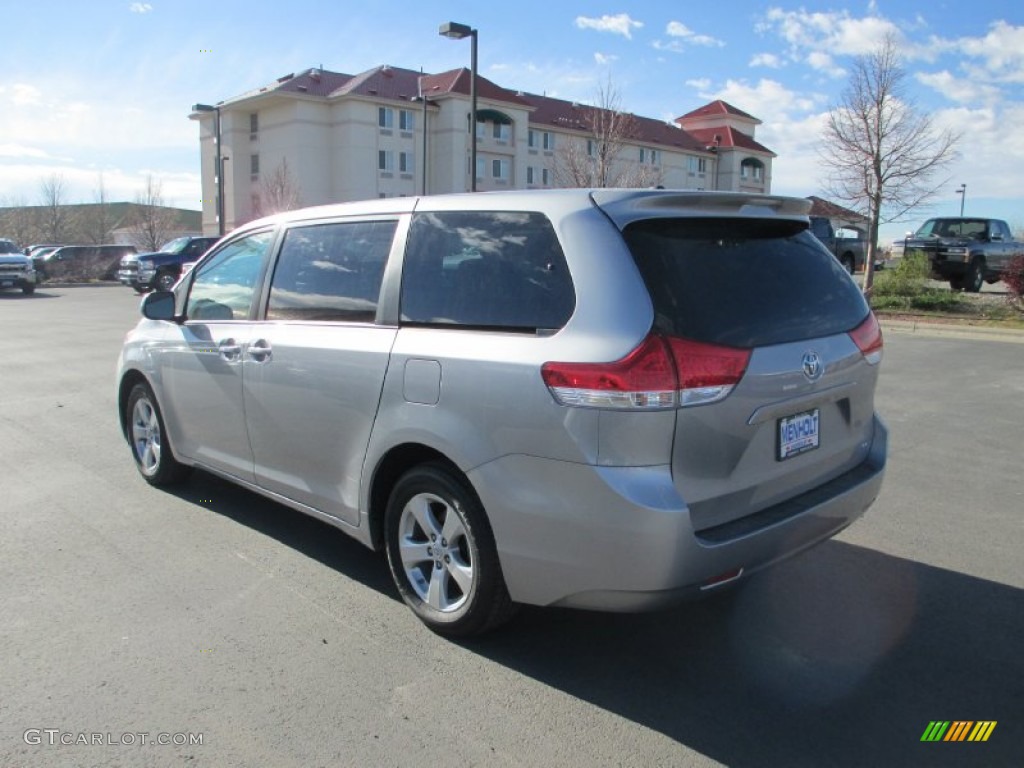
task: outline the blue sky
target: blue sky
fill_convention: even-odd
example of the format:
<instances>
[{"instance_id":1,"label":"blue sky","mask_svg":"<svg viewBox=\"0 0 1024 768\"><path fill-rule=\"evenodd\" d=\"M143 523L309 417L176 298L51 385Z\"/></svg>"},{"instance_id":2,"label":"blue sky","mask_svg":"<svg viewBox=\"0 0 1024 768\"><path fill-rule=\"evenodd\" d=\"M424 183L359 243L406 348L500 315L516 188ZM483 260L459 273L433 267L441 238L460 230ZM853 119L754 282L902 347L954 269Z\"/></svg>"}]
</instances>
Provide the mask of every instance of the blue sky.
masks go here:
<instances>
[{"instance_id":1,"label":"blue sky","mask_svg":"<svg viewBox=\"0 0 1024 768\"><path fill-rule=\"evenodd\" d=\"M620 93L623 107L635 113L669 120L718 97L764 120L756 137L779 154L773 170L773 192L797 195L820 194L824 171L814 148L827 110L840 98L852 56L869 51L888 30L899 36L911 96L940 126L962 131L961 155L934 205L908 222L887 226L882 234L894 237L931 215L959 211L958 185L967 184L966 212L1003 217L1024 230L1024 4L1007 0L866 2L851 5L738 0L716 4L636 0L481 3L450 1L335 3L299 1L272 4L234 1L74 2L60 0L44 5L8 3L4 11L5 41L0 54L0 202L38 202L39 180L55 172L64 175L72 201L90 201L101 171L110 199L131 201L148 173L161 180L168 203L199 208L198 127L186 118L192 103L219 101L311 65L354 74L384 63L435 72L469 64L469 44L438 37L437 25L452 19L479 28L479 72L504 86L580 101L593 101L599 86L609 80Z\"/></svg>"}]
</instances>

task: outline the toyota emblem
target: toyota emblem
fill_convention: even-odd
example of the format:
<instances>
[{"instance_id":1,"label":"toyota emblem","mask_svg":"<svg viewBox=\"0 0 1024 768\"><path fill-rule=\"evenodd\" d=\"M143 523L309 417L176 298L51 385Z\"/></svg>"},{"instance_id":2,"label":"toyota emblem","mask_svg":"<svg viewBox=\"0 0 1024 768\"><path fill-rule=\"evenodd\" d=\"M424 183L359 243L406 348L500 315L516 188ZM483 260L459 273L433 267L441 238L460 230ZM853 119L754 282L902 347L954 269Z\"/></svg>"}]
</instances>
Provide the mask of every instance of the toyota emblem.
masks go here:
<instances>
[{"instance_id":1,"label":"toyota emblem","mask_svg":"<svg viewBox=\"0 0 1024 768\"><path fill-rule=\"evenodd\" d=\"M809 381L817 381L822 376L824 368L818 353L814 351L808 351L803 355L802 362L802 369L804 374Z\"/></svg>"}]
</instances>

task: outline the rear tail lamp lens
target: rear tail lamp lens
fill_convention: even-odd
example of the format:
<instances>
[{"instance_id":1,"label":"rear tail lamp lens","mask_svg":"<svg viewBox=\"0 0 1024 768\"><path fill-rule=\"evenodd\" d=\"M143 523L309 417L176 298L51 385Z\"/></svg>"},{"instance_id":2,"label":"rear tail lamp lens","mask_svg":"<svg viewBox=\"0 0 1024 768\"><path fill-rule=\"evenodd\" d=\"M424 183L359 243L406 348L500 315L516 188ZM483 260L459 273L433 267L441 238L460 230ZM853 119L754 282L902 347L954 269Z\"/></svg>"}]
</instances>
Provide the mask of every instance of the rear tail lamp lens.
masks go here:
<instances>
[{"instance_id":1,"label":"rear tail lamp lens","mask_svg":"<svg viewBox=\"0 0 1024 768\"><path fill-rule=\"evenodd\" d=\"M883 338L881 329L873 312L869 312L868 317L856 328L848 333L861 352L868 363L874 365L881 361L883 350Z\"/></svg>"},{"instance_id":2,"label":"rear tail lamp lens","mask_svg":"<svg viewBox=\"0 0 1024 768\"><path fill-rule=\"evenodd\" d=\"M703 404L717 401L725 398L744 374L751 352L652 334L627 356L612 363L544 363L542 377L557 401L562 405L631 410L651 410Z\"/></svg>"}]
</instances>

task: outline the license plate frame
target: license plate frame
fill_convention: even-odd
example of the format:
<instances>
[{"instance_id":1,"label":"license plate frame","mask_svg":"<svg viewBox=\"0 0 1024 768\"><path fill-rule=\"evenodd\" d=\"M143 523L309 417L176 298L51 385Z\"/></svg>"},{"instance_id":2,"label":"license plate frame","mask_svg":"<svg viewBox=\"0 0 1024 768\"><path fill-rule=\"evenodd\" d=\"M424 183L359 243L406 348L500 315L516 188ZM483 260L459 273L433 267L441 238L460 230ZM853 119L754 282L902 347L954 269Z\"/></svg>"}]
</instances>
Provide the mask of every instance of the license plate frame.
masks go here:
<instances>
[{"instance_id":1,"label":"license plate frame","mask_svg":"<svg viewBox=\"0 0 1024 768\"><path fill-rule=\"evenodd\" d=\"M0 287L6 288L15 287L15 281L11 280L2 280L0 283Z\"/></svg>"},{"instance_id":2,"label":"license plate frame","mask_svg":"<svg viewBox=\"0 0 1024 768\"><path fill-rule=\"evenodd\" d=\"M816 449L820 447L821 440L820 417L820 408L814 408L787 416L777 420L776 433L776 460L781 462Z\"/></svg>"}]
</instances>

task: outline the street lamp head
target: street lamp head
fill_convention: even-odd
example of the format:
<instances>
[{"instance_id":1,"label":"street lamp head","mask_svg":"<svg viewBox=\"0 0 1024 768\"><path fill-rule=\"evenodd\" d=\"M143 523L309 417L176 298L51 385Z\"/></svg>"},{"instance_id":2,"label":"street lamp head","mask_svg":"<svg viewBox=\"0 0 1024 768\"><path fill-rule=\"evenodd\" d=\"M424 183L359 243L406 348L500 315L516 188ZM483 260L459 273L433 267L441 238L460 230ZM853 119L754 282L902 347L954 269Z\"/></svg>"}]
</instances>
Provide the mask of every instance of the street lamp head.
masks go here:
<instances>
[{"instance_id":1,"label":"street lamp head","mask_svg":"<svg viewBox=\"0 0 1024 768\"><path fill-rule=\"evenodd\" d=\"M469 25L453 22L447 22L439 26L439 35L453 39L461 39L473 35L475 31Z\"/></svg>"}]
</instances>

